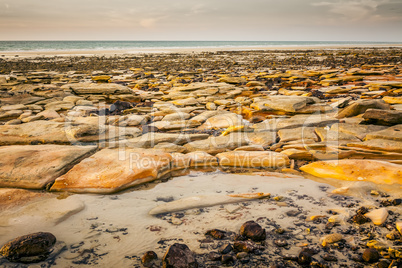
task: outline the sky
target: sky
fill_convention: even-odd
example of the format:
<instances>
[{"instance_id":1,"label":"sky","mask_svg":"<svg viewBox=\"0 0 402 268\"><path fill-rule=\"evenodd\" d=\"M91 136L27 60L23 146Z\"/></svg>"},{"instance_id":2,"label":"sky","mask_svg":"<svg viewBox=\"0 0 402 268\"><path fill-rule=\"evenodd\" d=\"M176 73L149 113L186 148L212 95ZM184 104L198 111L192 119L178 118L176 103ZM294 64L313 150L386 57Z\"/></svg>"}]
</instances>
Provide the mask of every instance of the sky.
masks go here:
<instances>
[{"instance_id":1,"label":"sky","mask_svg":"<svg viewBox=\"0 0 402 268\"><path fill-rule=\"evenodd\" d=\"M253 41L377 41L402 42L402 0L203 0L0 0L0 40L192 40Z\"/></svg>"}]
</instances>

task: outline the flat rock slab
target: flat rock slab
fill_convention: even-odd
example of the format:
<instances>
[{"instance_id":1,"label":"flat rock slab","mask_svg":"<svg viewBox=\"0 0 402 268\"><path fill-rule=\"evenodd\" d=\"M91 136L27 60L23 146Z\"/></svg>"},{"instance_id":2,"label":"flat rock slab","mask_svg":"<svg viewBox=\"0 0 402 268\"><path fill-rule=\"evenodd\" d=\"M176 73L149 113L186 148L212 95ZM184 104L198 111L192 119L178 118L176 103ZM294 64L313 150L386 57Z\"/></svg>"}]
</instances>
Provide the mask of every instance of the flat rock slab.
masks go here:
<instances>
[{"instance_id":1,"label":"flat rock slab","mask_svg":"<svg viewBox=\"0 0 402 268\"><path fill-rule=\"evenodd\" d=\"M96 146L74 146L52 145L18 145L14 146L8 146L0 147L0 187L4 187L30 189L42 189L53 182L58 177L63 174L75 164L92 153L96 150Z\"/></svg>"},{"instance_id":2,"label":"flat rock slab","mask_svg":"<svg viewBox=\"0 0 402 268\"><path fill-rule=\"evenodd\" d=\"M305 172L320 178L330 178L351 181L367 181L379 184L402 184L402 165L389 163L389 162L373 160L347 159L342 160L318 161L301 167L300 169Z\"/></svg>"},{"instance_id":3,"label":"flat rock slab","mask_svg":"<svg viewBox=\"0 0 402 268\"><path fill-rule=\"evenodd\" d=\"M380 124L389 125L402 124L402 111L392 110L383 110L373 109L369 109L364 113L363 117L366 121L375 123Z\"/></svg>"},{"instance_id":4,"label":"flat rock slab","mask_svg":"<svg viewBox=\"0 0 402 268\"><path fill-rule=\"evenodd\" d=\"M105 194L112 193L137 185L155 180L169 175L170 171L170 163L172 159L171 155L162 151L155 150L131 149L103 149L90 157L85 159L64 175L56 179L56 180L50 191L65 191L81 193L94 193Z\"/></svg>"},{"instance_id":5,"label":"flat rock slab","mask_svg":"<svg viewBox=\"0 0 402 268\"><path fill-rule=\"evenodd\" d=\"M68 122L65 123L41 120L18 125L6 125L0 126L0 145L18 145L41 144L75 144L83 142L97 142L107 140L118 140L124 138L132 138L137 136L141 133L138 128L121 128L109 126L108 127L91 124L82 124L78 125Z\"/></svg>"},{"instance_id":6,"label":"flat rock slab","mask_svg":"<svg viewBox=\"0 0 402 268\"><path fill-rule=\"evenodd\" d=\"M205 140L210 136L207 134L201 134L171 133L160 133L150 132L138 137L132 139L128 139L125 143L126 147L141 148L152 148L159 143L163 143L167 142L176 144L181 145L190 142L198 140Z\"/></svg>"},{"instance_id":7,"label":"flat rock slab","mask_svg":"<svg viewBox=\"0 0 402 268\"><path fill-rule=\"evenodd\" d=\"M15 208L19 207L35 200L52 195L49 193L41 192L37 191L33 191L22 189L2 188L4 189L0 189L0 211L2 212L10 209L15 210Z\"/></svg>"},{"instance_id":8,"label":"flat rock slab","mask_svg":"<svg viewBox=\"0 0 402 268\"><path fill-rule=\"evenodd\" d=\"M347 146L351 147L355 147L367 149L372 150L377 150L393 152L402 153L402 141L391 140L379 139L370 139L372 140L367 140L363 142L356 143L352 142L347 144ZM401 157L402 159L402 154Z\"/></svg>"},{"instance_id":9,"label":"flat rock slab","mask_svg":"<svg viewBox=\"0 0 402 268\"><path fill-rule=\"evenodd\" d=\"M402 141L402 124L400 124L392 127L390 127L386 129L371 133L366 135L365 140L378 139L382 139L393 140Z\"/></svg>"},{"instance_id":10,"label":"flat rock slab","mask_svg":"<svg viewBox=\"0 0 402 268\"><path fill-rule=\"evenodd\" d=\"M86 94L124 94L135 93L133 92L135 91L128 87L122 85L110 83L102 83L98 84L92 83L78 83L74 84L70 84L62 86L62 89L69 89L73 91L74 93L79 95Z\"/></svg>"},{"instance_id":11,"label":"flat rock slab","mask_svg":"<svg viewBox=\"0 0 402 268\"><path fill-rule=\"evenodd\" d=\"M228 166L242 168L280 168L289 165L289 159L286 155L274 152L266 151L232 151L218 154L217 157L219 161L220 166Z\"/></svg>"}]
</instances>

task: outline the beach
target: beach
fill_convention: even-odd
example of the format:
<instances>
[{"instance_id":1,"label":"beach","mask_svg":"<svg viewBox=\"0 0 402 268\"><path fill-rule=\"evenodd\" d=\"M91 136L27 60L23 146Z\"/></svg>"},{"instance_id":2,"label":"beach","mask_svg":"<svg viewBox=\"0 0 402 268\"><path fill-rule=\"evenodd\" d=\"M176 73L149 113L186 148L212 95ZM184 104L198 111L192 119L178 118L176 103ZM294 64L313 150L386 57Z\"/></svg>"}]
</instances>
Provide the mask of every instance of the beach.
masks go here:
<instances>
[{"instance_id":1,"label":"beach","mask_svg":"<svg viewBox=\"0 0 402 268\"><path fill-rule=\"evenodd\" d=\"M397 44L386 45L302 46L214 48L160 48L117 50L27 51L0 52L0 209L2 216L0 227L1 265L8 267L27 267L36 262L43 267L109 266L131 267L267 267L401 267L402 207L402 46ZM35 249L46 236L50 246L39 251ZM25 239L26 247L18 246L18 239ZM174 263L178 255L183 263Z\"/></svg>"}]
</instances>

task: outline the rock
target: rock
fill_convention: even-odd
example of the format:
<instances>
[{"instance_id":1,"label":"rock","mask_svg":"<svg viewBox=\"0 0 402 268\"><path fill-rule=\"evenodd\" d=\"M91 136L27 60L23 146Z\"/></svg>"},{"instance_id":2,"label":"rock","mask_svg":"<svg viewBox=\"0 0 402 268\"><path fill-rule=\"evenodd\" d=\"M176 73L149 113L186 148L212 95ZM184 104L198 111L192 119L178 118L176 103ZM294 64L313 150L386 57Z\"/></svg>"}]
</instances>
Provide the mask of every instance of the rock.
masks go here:
<instances>
[{"instance_id":1,"label":"rock","mask_svg":"<svg viewBox=\"0 0 402 268\"><path fill-rule=\"evenodd\" d=\"M371 263L379 261L380 255L377 250L372 248L367 248L369 249L365 249L362 255L362 259L366 262Z\"/></svg>"},{"instance_id":2,"label":"rock","mask_svg":"<svg viewBox=\"0 0 402 268\"><path fill-rule=\"evenodd\" d=\"M211 137L205 140L201 140L188 143L183 146L190 152L199 151L203 151L209 154L214 154L212 155L230 150L232 150L238 147L248 144L246 137L243 133L233 133L227 136Z\"/></svg>"},{"instance_id":3,"label":"rock","mask_svg":"<svg viewBox=\"0 0 402 268\"><path fill-rule=\"evenodd\" d=\"M190 98L180 99L173 101L171 102L175 105L178 106L193 106L198 104L198 102L195 98L191 97Z\"/></svg>"},{"instance_id":4,"label":"rock","mask_svg":"<svg viewBox=\"0 0 402 268\"><path fill-rule=\"evenodd\" d=\"M308 97L294 96L271 96L266 99L268 100L263 100L265 106L272 110L277 110L291 113L295 113L295 112L304 108L308 105L306 104L311 104L315 103L314 99Z\"/></svg>"},{"instance_id":5,"label":"rock","mask_svg":"<svg viewBox=\"0 0 402 268\"><path fill-rule=\"evenodd\" d=\"M347 144L348 147L355 147L362 148L370 150L375 150L393 152L402 153L402 141L389 140L381 139L370 139L372 140L367 140L363 142L355 143L352 142Z\"/></svg>"},{"instance_id":6,"label":"rock","mask_svg":"<svg viewBox=\"0 0 402 268\"><path fill-rule=\"evenodd\" d=\"M362 125L347 123L341 123L337 124L333 124L330 129L333 131L338 131L343 133L352 135L356 137L361 140L365 138L367 134L383 130L387 128L386 126L368 125Z\"/></svg>"},{"instance_id":7,"label":"rock","mask_svg":"<svg viewBox=\"0 0 402 268\"><path fill-rule=\"evenodd\" d=\"M320 240L320 242L324 248L326 246L329 244L335 243L338 242L343 239L343 236L341 234L337 233L333 233L323 237Z\"/></svg>"},{"instance_id":8,"label":"rock","mask_svg":"<svg viewBox=\"0 0 402 268\"><path fill-rule=\"evenodd\" d=\"M204 140L210 136L207 134L201 134L169 133L158 133L150 132L136 138L126 140L126 146L131 147L153 148L156 144L168 142L176 144L181 145L185 143L189 143L193 141L200 140Z\"/></svg>"},{"instance_id":9,"label":"rock","mask_svg":"<svg viewBox=\"0 0 402 268\"><path fill-rule=\"evenodd\" d=\"M395 223L397 229L402 236L402 221L400 221Z\"/></svg>"},{"instance_id":10,"label":"rock","mask_svg":"<svg viewBox=\"0 0 402 268\"><path fill-rule=\"evenodd\" d=\"M22 110L26 110L27 108L27 106L22 104L17 104L13 105L4 105L0 107L0 111L5 111Z\"/></svg>"},{"instance_id":11,"label":"rock","mask_svg":"<svg viewBox=\"0 0 402 268\"><path fill-rule=\"evenodd\" d=\"M82 142L97 142L107 140L118 140L122 138L130 138L138 136L139 132L138 128L116 128L112 127L106 128L100 125L81 124L77 125L73 123L65 123L41 120L19 125L9 126L11 125L0 126L0 145L36 144L41 144L45 143L50 144L78 144Z\"/></svg>"},{"instance_id":12,"label":"rock","mask_svg":"<svg viewBox=\"0 0 402 268\"><path fill-rule=\"evenodd\" d=\"M225 238L226 232L218 229L213 229L208 231L204 234L210 236L211 236L215 239L221 240L221 239Z\"/></svg>"},{"instance_id":13,"label":"rock","mask_svg":"<svg viewBox=\"0 0 402 268\"><path fill-rule=\"evenodd\" d=\"M222 254L226 254L230 253L233 249L233 247L229 244L231 243L226 243L222 245L218 250L218 252Z\"/></svg>"},{"instance_id":14,"label":"rock","mask_svg":"<svg viewBox=\"0 0 402 268\"><path fill-rule=\"evenodd\" d=\"M241 226L240 231L240 235L247 237L254 241L261 241L265 240L266 236L266 231L257 223L253 221L248 221Z\"/></svg>"},{"instance_id":15,"label":"rock","mask_svg":"<svg viewBox=\"0 0 402 268\"><path fill-rule=\"evenodd\" d=\"M373 160L347 159L341 160L319 161L300 167L300 170L321 178L330 178L353 181L368 181L380 184L394 184L392 183L402 184L402 169L401 165L389 163L389 162Z\"/></svg>"},{"instance_id":16,"label":"rock","mask_svg":"<svg viewBox=\"0 0 402 268\"><path fill-rule=\"evenodd\" d=\"M389 96L384 96L382 100L387 103L390 104L402 104L402 96L397 96L393 97Z\"/></svg>"},{"instance_id":17,"label":"rock","mask_svg":"<svg viewBox=\"0 0 402 268\"><path fill-rule=\"evenodd\" d=\"M323 114L319 114L307 115L299 114L287 119L278 120L276 124L276 129L285 129L301 127L305 128L306 127L325 127L325 126L334 124L339 122L339 120L329 115Z\"/></svg>"},{"instance_id":18,"label":"rock","mask_svg":"<svg viewBox=\"0 0 402 268\"><path fill-rule=\"evenodd\" d=\"M376 225L382 225L386 220L388 216L388 212L386 208L379 208L381 209L376 209L368 213L364 214L364 216L370 219Z\"/></svg>"},{"instance_id":19,"label":"rock","mask_svg":"<svg viewBox=\"0 0 402 268\"><path fill-rule=\"evenodd\" d=\"M40 116L44 118L45 119L50 120L58 118L60 118L60 115L54 110L45 110L37 114L37 116Z\"/></svg>"},{"instance_id":20,"label":"rock","mask_svg":"<svg viewBox=\"0 0 402 268\"><path fill-rule=\"evenodd\" d=\"M212 168L218 166L218 162L217 158L205 152L199 151L194 151L196 152L192 152L185 154L173 153L172 156L173 157L171 167L172 165L172 170L178 170L185 169L190 167L195 168L204 168L202 169Z\"/></svg>"},{"instance_id":21,"label":"rock","mask_svg":"<svg viewBox=\"0 0 402 268\"><path fill-rule=\"evenodd\" d=\"M370 133L366 135L365 140L379 139L394 140L398 141L402 141L402 137L401 133L402 129L402 124L400 124L392 127L386 128L386 129L375 132Z\"/></svg>"},{"instance_id":22,"label":"rock","mask_svg":"<svg viewBox=\"0 0 402 268\"><path fill-rule=\"evenodd\" d=\"M17 208L42 197L48 195L47 193L43 193L35 191L32 191L21 189L2 188L1 190L0 188L0 210L3 214L4 216L4 211L9 210L14 211L16 207Z\"/></svg>"},{"instance_id":23,"label":"rock","mask_svg":"<svg viewBox=\"0 0 402 268\"><path fill-rule=\"evenodd\" d=\"M240 84L245 83L248 81L244 78L240 77L235 77L225 76L223 77L219 79L218 78L218 82L221 82L231 84Z\"/></svg>"},{"instance_id":24,"label":"rock","mask_svg":"<svg viewBox=\"0 0 402 268\"><path fill-rule=\"evenodd\" d=\"M248 253L253 252L258 248L257 245L250 241L235 241L233 247L236 252L244 252Z\"/></svg>"},{"instance_id":25,"label":"rock","mask_svg":"<svg viewBox=\"0 0 402 268\"><path fill-rule=\"evenodd\" d=\"M227 254L223 255L222 254L221 263L226 265L231 264L235 262L235 260L234 256Z\"/></svg>"},{"instance_id":26,"label":"rock","mask_svg":"<svg viewBox=\"0 0 402 268\"><path fill-rule=\"evenodd\" d=\"M177 145L173 143L163 142L165 143L160 143L154 146L154 149L159 150L161 150L170 153L176 152L181 153L186 153L187 151L188 150L184 147L179 145Z\"/></svg>"},{"instance_id":27,"label":"rock","mask_svg":"<svg viewBox=\"0 0 402 268\"><path fill-rule=\"evenodd\" d=\"M189 119L191 117L190 114L181 112L176 112L178 113L174 113L166 115L162 120L163 121L175 121Z\"/></svg>"},{"instance_id":28,"label":"rock","mask_svg":"<svg viewBox=\"0 0 402 268\"><path fill-rule=\"evenodd\" d=\"M392 110L385 110L371 109L367 109L363 115L363 118L370 123L378 124L383 125L391 125L402 124L402 111Z\"/></svg>"},{"instance_id":29,"label":"rock","mask_svg":"<svg viewBox=\"0 0 402 268\"><path fill-rule=\"evenodd\" d=\"M232 151L218 154L217 157L219 161L220 166L228 166L246 168L282 168L289 165L289 160L287 156L282 154L268 151L258 152L260 151Z\"/></svg>"},{"instance_id":30,"label":"rock","mask_svg":"<svg viewBox=\"0 0 402 268\"><path fill-rule=\"evenodd\" d=\"M198 265L193 252L189 249L187 245L183 244L176 243L169 247L162 260L163 268L194 268L198 267Z\"/></svg>"},{"instance_id":31,"label":"rock","mask_svg":"<svg viewBox=\"0 0 402 268\"><path fill-rule=\"evenodd\" d=\"M154 263L154 261L158 259L158 258L157 254L153 251L148 251L142 256L141 261L141 262L144 266L145 267L151 267Z\"/></svg>"},{"instance_id":32,"label":"rock","mask_svg":"<svg viewBox=\"0 0 402 268\"><path fill-rule=\"evenodd\" d=\"M197 129L201 130L218 129L228 128L232 126L236 126L247 125L247 121L243 120L241 116L233 113L225 113L223 114L216 115L207 119L204 124L203 124Z\"/></svg>"},{"instance_id":33,"label":"rock","mask_svg":"<svg viewBox=\"0 0 402 268\"><path fill-rule=\"evenodd\" d=\"M73 108L75 106L74 103L70 102L58 101L54 102L52 102L45 105L45 109L48 110L60 111L61 110L69 110Z\"/></svg>"},{"instance_id":34,"label":"rock","mask_svg":"<svg viewBox=\"0 0 402 268\"><path fill-rule=\"evenodd\" d=\"M116 192L133 186L165 177L170 175L170 163L172 159L171 155L157 150L131 149L126 148L125 150L115 149L103 149L90 157L85 159L75 166L63 176L57 178L50 191L65 191L81 193L100 193L104 194Z\"/></svg>"},{"instance_id":35,"label":"rock","mask_svg":"<svg viewBox=\"0 0 402 268\"><path fill-rule=\"evenodd\" d=\"M280 142L299 141L318 141L318 139L313 127L299 127L301 128L283 129L282 129L278 131L278 135L280 138Z\"/></svg>"},{"instance_id":36,"label":"rock","mask_svg":"<svg viewBox=\"0 0 402 268\"><path fill-rule=\"evenodd\" d=\"M48 256L52 248L56 242L56 237L50 233L40 232L19 237L5 244L0 250L1 254L10 261L15 262L30 263L37 262L45 260Z\"/></svg>"},{"instance_id":37,"label":"rock","mask_svg":"<svg viewBox=\"0 0 402 268\"><path fill-rule=\"evenodd\" d=\"M366 100L359 100L355 102L347 107L339 111L337 115L335 117L339 119L342 118L355 116L366 112L366 110L371 109L389 110L390 108L389 104L386 103L382 100L372 100L368 99Z\"/></svg>"},{"instance_id":38,"label":"rock","mask_svg":"<svg viewBox=\"0 0 402 268\"><path fill-rule=\"evenodd\" d=\"M301 265L307 265L311 263L312 261L312 257L310 252L303 250L299 253L298 258L298 263Z\"/></svg>"},{"instance_id":39,"label":"rock","mask_svg":"<svg viewBox=\"0 0 402 268\"><path fill-rule=\"evenodd\" d=\"M253 145L259 145L263 147L264 148L266 148L276 142L277 137L276 132L264 131L260 132L252 133L245 133L246 139L249 142L250 146Z\"/></svg>"},{"instance_id":40,"label":"rock","mask_svg":"<svg viewBox=\"0 0 402 268\"><path fill-rule=\"evenodd\" d=\"M353 135L341 132L335 131L333 131L327 128L315 128L315 132L319 138L321 142L336 142L343 143L346 141L357 142L361 141Z\"/></svg>"},{"instance_id":41,"label":"rock","mask_svg":"<svg viewBox=\"0 0 402 268\"><path fill-rule=\"evenodd\" d=\"M42 189L53 182L56 178L68 171L71 167L95 151L97 147L91 146L73 146L51 145L29 145L21 146L18 145L14 146L6 146L0 147L0 187L7 187L31 189Z\"/></svg>"},{"instance_id":42,"label":"rock","mask_svg":"<svg viewBox=\"0 0 402 268\"><path fill-rule=\"evenodd\" d=\"M118 84L109 83L105 84L99 83L101 84L87 83L78 83L74 84L70 84L64 85L60 88L69 90L68 89L72 90L75 94L79 95L94 94L131 94L135 94L134 90L128 87Z\"/></svg>"},{"instance_id":43,"label":"rock","mask_svg":"<svg viewBox=\"0 0 402 268\"><path fill-rule=\"evenodd\" d=\"M288 242L284 239L276 239L273 241L276 246L280 247L284 247L288 245Z\"/></svg>"}]
</instances>

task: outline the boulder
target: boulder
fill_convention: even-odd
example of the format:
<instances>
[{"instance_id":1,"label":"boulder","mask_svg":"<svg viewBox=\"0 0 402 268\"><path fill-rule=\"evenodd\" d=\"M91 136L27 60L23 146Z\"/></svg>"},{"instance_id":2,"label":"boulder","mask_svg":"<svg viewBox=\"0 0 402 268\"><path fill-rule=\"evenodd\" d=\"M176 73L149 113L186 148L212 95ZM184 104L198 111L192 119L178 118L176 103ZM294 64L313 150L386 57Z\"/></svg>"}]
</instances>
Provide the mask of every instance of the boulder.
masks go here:
<instances>
[{"instance_id":1,"label":"boulder","mask_svg":"<svg viewBox=\"0 0 402 268\"><path fill-rule=\"evenodd\" d=\"M11 241L5 244L0 250L1 254L10 261L15 262L28 263L39 262L45 260L48 256L52 248L56 242L56 238L53 234L44 232L39 232L18 237Z\"/></svg>"},{"instance_id":2,"label":"boulder","mask_svg":"<svg viewBox=\"0 0 402 268\"><path fill-rule=\"evenodd\" d=\"M93 153L97 148L93 146L74 146L52 145L17 145L15 146L6 146L0 147L0 187L22 188L29 189L42 189L53 182L56 178L68 171L74 165L84 158Z\"/></svg>"},{"instance_id":3,"label":"boulder","mask_svg":"<svg viewBox=\"0 0 402 268\"><path fill-rule=\"evenodd\" d=\"M257 242L262 241L266 239L266 231L257 223L253 221L248 221L242 225L240 229L240 235L244 236L251 239L252 240Z\"/></svg>"},{"instance_id":4,"label":"boulder","mask_svg":"<svg viewBox=\"0 0 402 268\"><path fill-rule=\"evenodd\" d=\"M324 178L330 178L351 181L367 181L379 184L402 184L402 166L400 165L383 161L354 159L344 159L342 160L319 161L300 167L301 170L317 177Z\"/></svg>"},{"instance_id":5,"label":"boulder","mask_svg":"<svg viewBox=\"0 0 402 268\"><path fill-rule=\"evenodd\" d=\"M185 154L175 153L172 154L173 159L172 160L172 170L178 170L185 169L190 167L195 168L207 168L219 166L217 158L205 152L201 151L196 151L189 153Z\"/></svg>"},{"instance_id":6,"label":"boulder","mask_svg":"<svg viewBox=\"0 0 402 268\"><path fill-rule=\"evenodd\" d=\"M103 149L90 157L85 159L75 166L63 176L57 178L50 191L65 191L81 193L96 193L105 194L112 193L134 186L169 176L170 172L170 163L172 159L171 155L162 151L155 150L133 149L124 148L126 149Z\"/></svg>"},{"instance_id":7,"label":"boulder","mask_svg":"<svg viewBox=\"0 0 402 268\"><path fill-rule=\"evenodd\" d=\"M194 268L199 267L195 258L195 254L189 249L187 245L183 244L175 243L169 247L162 260L163 268Z\"/></svg>"},{"instance_id":8,"label":"boulder","mask_svg":"<svg viewBox=\"0 0 402 268\"><path fill-rule=\"evenodd\" d=\"M289 165L289 158L285 155L279 153L267 151L234 151L230 152L226 152L218 154L217 157L219 161L220 166L229 166L243 168L280 168Z\"/></svg>"}]
</instances>

